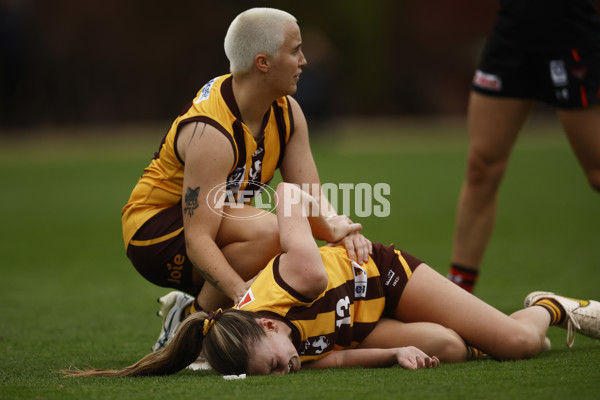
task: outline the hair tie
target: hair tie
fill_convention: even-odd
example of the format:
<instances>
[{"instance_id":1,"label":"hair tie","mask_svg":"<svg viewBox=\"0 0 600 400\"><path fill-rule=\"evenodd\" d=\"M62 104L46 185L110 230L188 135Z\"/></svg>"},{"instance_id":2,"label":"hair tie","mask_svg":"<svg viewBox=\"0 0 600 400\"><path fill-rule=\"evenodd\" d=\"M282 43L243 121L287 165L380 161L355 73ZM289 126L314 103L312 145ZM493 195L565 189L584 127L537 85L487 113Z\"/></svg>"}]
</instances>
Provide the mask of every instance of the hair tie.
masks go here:
<instances>
[{"instance_id":1,"label":"hair tie","mask_svg":"<svg viewBox=\"0 0 600 400\"><path fill-rule=\"evenodd\" d=\"M206 336L209 330L215 323L223 313L223 310L220 308L208 314L207 318L204 321L203 331L203 335Z\"/></svg>"}]
</instances>

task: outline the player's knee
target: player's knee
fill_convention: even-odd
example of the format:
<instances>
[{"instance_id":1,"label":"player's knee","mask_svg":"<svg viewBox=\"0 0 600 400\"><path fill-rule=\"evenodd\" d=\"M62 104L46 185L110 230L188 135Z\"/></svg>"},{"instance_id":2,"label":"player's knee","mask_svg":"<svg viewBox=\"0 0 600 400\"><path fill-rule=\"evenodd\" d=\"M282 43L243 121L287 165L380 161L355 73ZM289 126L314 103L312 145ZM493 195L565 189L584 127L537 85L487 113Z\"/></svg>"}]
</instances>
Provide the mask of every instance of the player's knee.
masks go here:
<instances>
[{"instance_id":1,"label":"player's knee","mask_svg":"<svg viewBox=\"0 0 600 400\"><path fill-rule=\"evenodd\" d=\"M538 334L524 329L519 332L514 332L502 339L502 350L497 358L503 360L518 360L531 358L538 354L541 350L541 342Z\"/></svg>"},{"instance_id":2,"label":"player's knee","mask_svg":"<svg viewBox=\"0 0 600 400\"><path fill-rule=\"evenodd\" d=\"M487 160L482 156L475 154L471 154L469 157L467 167L467 182L471 185L498 185L504 175L506 169L507 163L506 161L497 161Z\"/></svg>"},{"instance_id":3,"label":"player's knee","mask_svg":"<svg viewBox=\"0 0 600 400\"><path fill-rule=\"evenodd\" d=\"M437 341L436 350L433 354L428 354L431 356L436 356L443 362L449 363L458 362L464 362L467 358L468 352L466 344L460 336L453 330L445 328L440 328L444 330L438 334L436 341Z\"/></svg>"}]
</instances>

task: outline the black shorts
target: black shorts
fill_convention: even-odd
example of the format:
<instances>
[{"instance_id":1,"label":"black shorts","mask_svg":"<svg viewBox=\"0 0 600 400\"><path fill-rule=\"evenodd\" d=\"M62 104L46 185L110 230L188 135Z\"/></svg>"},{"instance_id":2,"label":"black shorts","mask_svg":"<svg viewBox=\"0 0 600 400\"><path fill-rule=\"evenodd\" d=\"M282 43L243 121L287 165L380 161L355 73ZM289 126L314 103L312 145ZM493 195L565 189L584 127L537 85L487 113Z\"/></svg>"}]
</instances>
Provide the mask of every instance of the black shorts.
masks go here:
<instances>
[{"instance_id":1,"label":"black shorts","mask_svg":"<svg viewBox=\"0 0 600 400\"><path fill-rule=\"evenodd\" d=\"M373 243L373 253L371 257L379 269L380 275L380 281L385 294L385 307L382 316L393 317L403 291L412 273L423 261L403 251L395 249L394 245L387 246L377 243Z\"/></svg>"},{"instance_id":2,"label":"black shorts","mask_svg":"<svg viewBox=\"0 0 600 400\"><path fill-rule=\"evenodd\" d=\"M472 88L475 92L491 96L537 100L558 108L569 109L585 108L591 105L600 103L600 46L593 48L564 47L555 50L533 49L508 41L504 41L492 35L485 48L478 68L473 79Z\"/></svg>"},{"instance_id":3,"label":"black shorts","mask_svg":"<svg viewBox=\"0 0 600 400\"><path fill-rule=\"evenodd\" d=\"M177 205L163 211L152 217L136 232L127 248L127 255L138 272L147 280L158 286L172 288L185 292L196 297L203 285L194 285L192 276L193 266L186 252L181 203Z\"/></svg>"}]
</instances>

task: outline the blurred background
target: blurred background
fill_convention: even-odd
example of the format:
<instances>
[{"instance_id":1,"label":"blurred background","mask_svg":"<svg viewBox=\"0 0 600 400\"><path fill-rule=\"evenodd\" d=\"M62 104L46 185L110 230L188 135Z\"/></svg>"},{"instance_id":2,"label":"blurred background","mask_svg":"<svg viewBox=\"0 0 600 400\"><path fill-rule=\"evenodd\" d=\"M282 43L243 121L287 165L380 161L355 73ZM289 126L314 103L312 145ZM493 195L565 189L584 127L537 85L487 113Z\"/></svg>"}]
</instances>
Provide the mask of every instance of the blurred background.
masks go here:
<instances>
[{"instance_id":1,"label":"blurred background","mask_svg":"<svg viewBox=\"0 0 600 400\"><path fill-rule=\"evenodd\" d=\"M468 147L465 118L469 86L484 43L494 23L499 0L208 0L0 0L0 207L0 399L37 398L172 398L173 386L204 393L215 382L186 374L162 391L154 380L144 380L133 386L127 381L67 382L55 373L70 366L114 367L131 364L150 349L159 328L155 299L168 291L143 280L127 259L122 237L121 210L174 118L208 80L229 71L222 42L231 20L243 10L260 5L291 11L299 21L309 64L303 71L296 95L310 121L312 151L323 183L387 183L390 187L391 216L360 218L364 233L374 242L395 243L446 275L451 253L457 200L464 175ZM600 242L598 194L590 189L552 109L538 104L534 121L520 137L501 188L497 222L475 294L503 311L512 312L521 307L523 297L532 290L546 290L589 298L600 299ZM556 351L531 364L519 364L513 373L503 364L485 364L496 377L490 380L502 397L508 378L515 382L522 398L597 398L599 380L584 381L591 371L600 371L600 342L578 337L575 348L567 352L562 329L550 333ZM438 373L414 386L431 397L452 385L455 397L468 398L455 383L476 378L480 372L461 368L443 371L444 381Z\"/></svg>"},{"instance_id":2,"label":"blurred background","mask_svg":"<svg viewBox=\"0 0 600 400\"><path fill-rule=\"evenodd\" d=\"M281 8L295 15L302 29L305 53L309 63L302 76L297 95L309 119L318 122L334 117L464 115L470 81L485 39L492 27L498 6L498 0L341 0L265 1L223 0L219 1L181 0L170 2L154 0L111 0L95 1L65 0L0 0L0 128L3 133L42 126L83 125L172 120L207 80L229 71L222 44L229 22L246 8L261 6Z\"/></svg>"},{"instance_id":3,"label":"blurred background","mask_svg":"<svg viewBox=\"0 0 600 400\"><path fill-rule=\"evenodd\" d=\"M302 29L305 53L309 63L302 76L297 96L310 120L319 121L334 117L342 117L464 114L469 85L485 38L492 27L498 5L497 0L399 0L262 1L224 0L220 1L178 0L171 2L152 0L108 0L98 1L62 0L0 0L0 128L5 134L29 128L70 125L87 125L172 120L205 82L228 71L228 64L223 49L223 38L232 19L243 10L256 6L281 8L295 15Z\"/></svg>"}]
</instances>

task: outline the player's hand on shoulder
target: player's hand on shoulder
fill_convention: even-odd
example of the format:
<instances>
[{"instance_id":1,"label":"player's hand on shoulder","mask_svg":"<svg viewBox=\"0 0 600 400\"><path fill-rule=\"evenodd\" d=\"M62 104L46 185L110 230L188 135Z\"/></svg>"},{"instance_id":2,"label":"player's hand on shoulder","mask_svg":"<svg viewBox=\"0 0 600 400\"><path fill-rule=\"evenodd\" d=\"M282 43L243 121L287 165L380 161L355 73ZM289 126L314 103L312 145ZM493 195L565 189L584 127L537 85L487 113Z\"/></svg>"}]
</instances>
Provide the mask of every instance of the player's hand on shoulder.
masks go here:
<instances>
[{"instance_id":1,"label":"player's hand on shoulder","mask_svg":"<svg viewBox=\"0 0 600 400\"><path fill-rule=\"evenodd\" d=\"M328 242L336 243L340 241L350 234L361 231L363 226L359 223L355 223L348 217L344 215L331 215L324 218L328 226L329 234Z\"/></svg>"},{"instance_id":2,"label":"player's hand on shoulder","mask_svg":"<svg viewBox=\"0 0 600 400\"><path fill-rule=\"evenodd\" d=\"M360 223L355 223L348 217L344 215L333 215L325 218L330 227L331 234L331 238L330 242L336 245L341 245L345 247L349 258L361 265L368 261L369 256L372 252L372 242L360 233L362 226Z\"/></svg>"}]
</instances>

